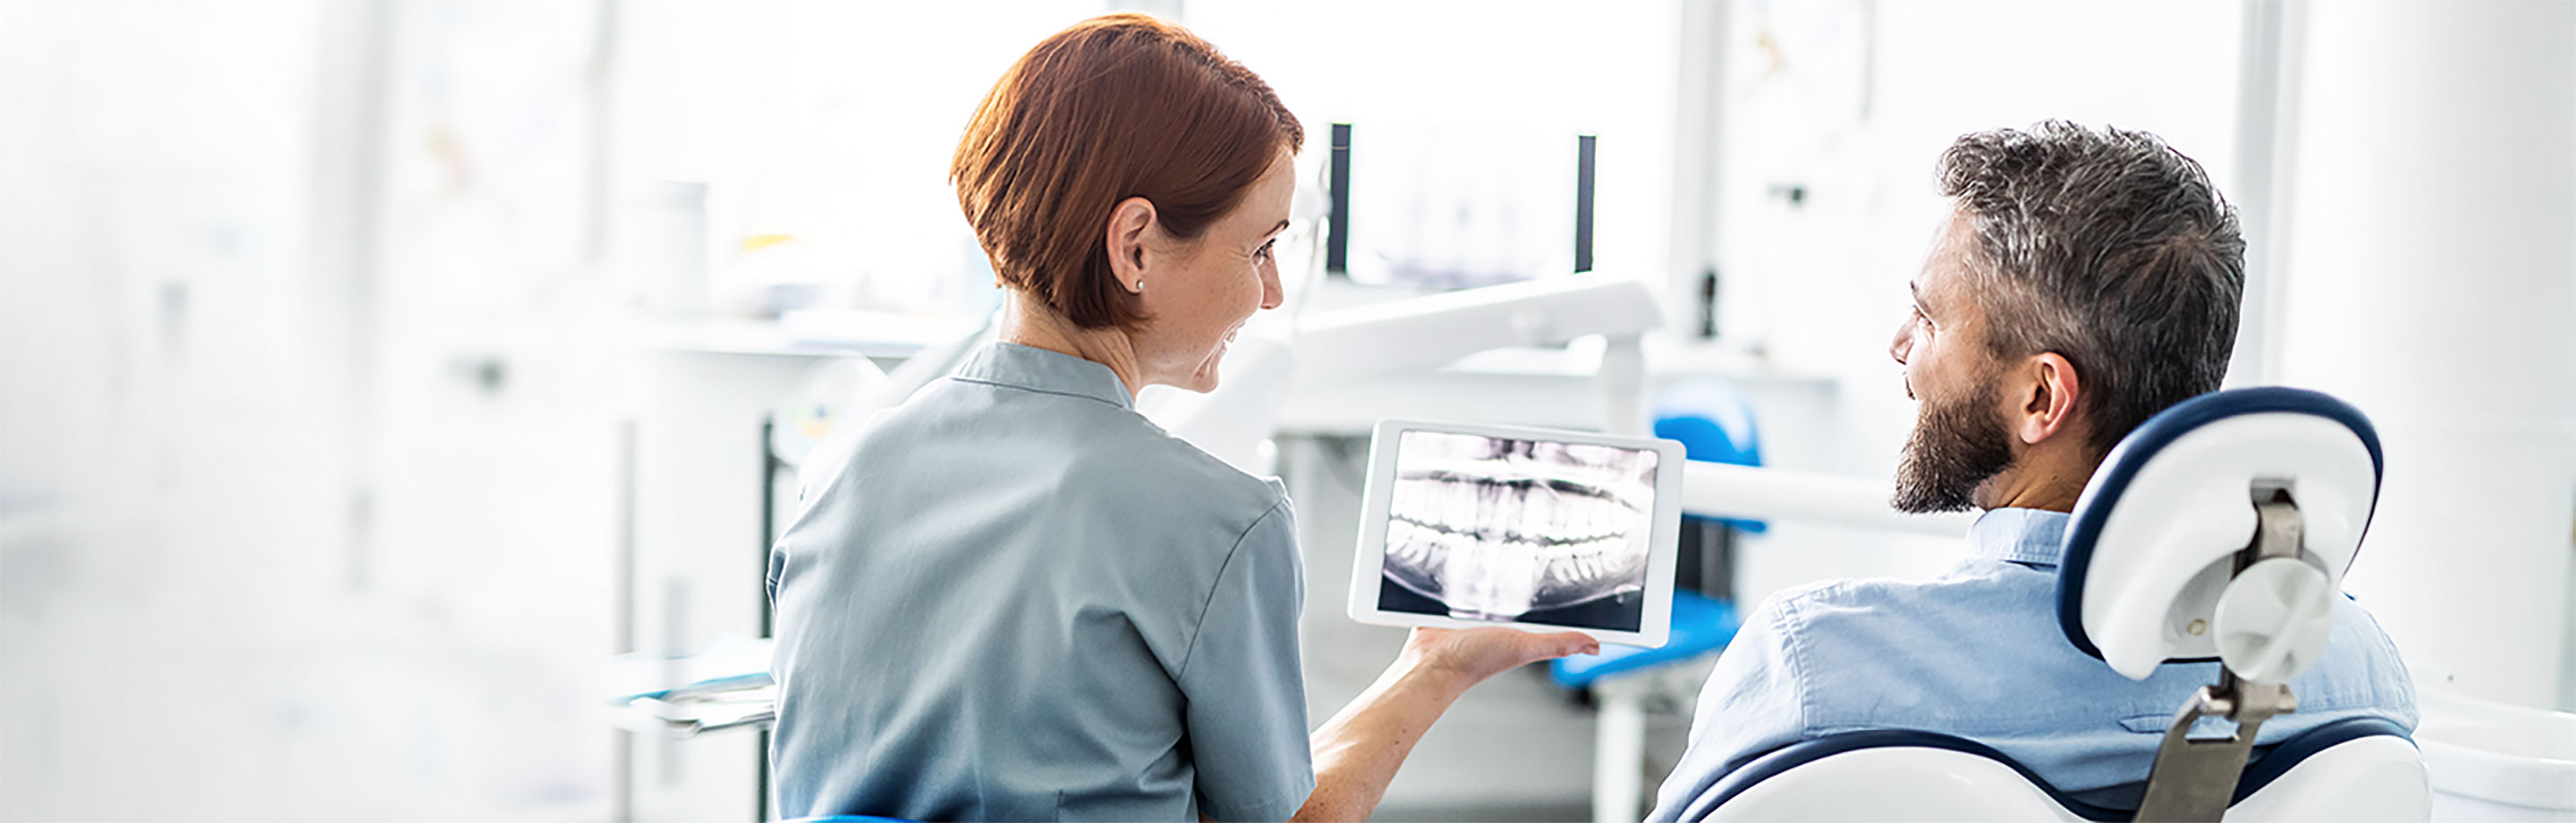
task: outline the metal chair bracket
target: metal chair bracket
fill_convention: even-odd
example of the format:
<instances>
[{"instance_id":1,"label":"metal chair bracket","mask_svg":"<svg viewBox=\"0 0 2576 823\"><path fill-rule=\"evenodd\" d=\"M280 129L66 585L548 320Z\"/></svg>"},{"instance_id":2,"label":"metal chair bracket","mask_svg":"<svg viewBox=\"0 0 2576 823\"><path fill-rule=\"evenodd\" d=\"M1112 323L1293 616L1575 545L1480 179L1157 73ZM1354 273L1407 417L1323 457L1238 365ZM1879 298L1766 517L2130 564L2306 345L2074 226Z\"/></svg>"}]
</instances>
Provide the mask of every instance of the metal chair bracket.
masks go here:
<instances>
[{"instance_id":1,"label":"metal chair bracket","mask_svg":"<svg viewBox=\"0 0 2576 823\"><path fill-rule=\"evenodd\" d=\"M2201 687L2177 713L2159 747L2136 820L2142 823L2216 823L2226 813L2262 723L2273 716L2297 711L2297 699L2287 685L2243 680L2222 664L2220 683ZM2240 572L2260 560L2300 557L2303 532L2299 512L2287 489L2280 484L2258 483L2252 490L2259 523L2250 545L2236 555L2235 571ZM2224 738L2194 739L2190 733L2199 719L2221 717L2234 722L2235 732Z\"/></svg>"}]
</instances>

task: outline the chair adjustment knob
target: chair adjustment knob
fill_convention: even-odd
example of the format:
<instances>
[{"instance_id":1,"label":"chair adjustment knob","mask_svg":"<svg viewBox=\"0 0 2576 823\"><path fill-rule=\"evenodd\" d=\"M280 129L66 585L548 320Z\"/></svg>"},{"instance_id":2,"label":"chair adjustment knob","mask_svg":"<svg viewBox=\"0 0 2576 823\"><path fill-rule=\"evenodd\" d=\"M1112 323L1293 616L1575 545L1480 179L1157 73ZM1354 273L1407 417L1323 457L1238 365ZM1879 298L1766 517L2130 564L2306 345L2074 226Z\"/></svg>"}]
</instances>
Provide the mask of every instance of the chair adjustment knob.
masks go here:
<instances>
[{"instance_id":1,"label":"chair adjustment knob","mask_svg":"<svg viewBox=\"0 0 2576 823\"><path fill-rule=\"evenodd\" d=\"M2254 563L2236 575L2221 595L2213 615L2214 639L2223 664L2241 678L2266 683L2283 683L2312 666L2323 653L2333 626L2332 585L2325 571L2301 560L2276 557Z\"/></svg>"}]
</instances>

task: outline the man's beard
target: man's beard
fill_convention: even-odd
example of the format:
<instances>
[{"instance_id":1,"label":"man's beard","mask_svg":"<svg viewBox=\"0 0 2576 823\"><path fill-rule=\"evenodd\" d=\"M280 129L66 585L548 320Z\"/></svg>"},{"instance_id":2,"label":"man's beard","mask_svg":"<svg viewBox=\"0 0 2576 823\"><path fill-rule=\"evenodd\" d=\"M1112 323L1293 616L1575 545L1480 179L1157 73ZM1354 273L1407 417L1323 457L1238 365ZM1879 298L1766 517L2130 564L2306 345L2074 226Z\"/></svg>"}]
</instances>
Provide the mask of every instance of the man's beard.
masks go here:
<instances>
[{"instance_id":1,"label":"man's beard","mask_svg":"<svg viewBox=\"0 0 2576 823\"><path fill-rule=\"evenodd\" d=\"M1961 511L1973 508L1975 488L2012 465L2011 435L2001 414L1992 407L1995 381L1988 380L1951 402L1925 398L1925 407L1901 454L1892 503L1897 510L1910 513Z\"/></svg>"}]
</instances>

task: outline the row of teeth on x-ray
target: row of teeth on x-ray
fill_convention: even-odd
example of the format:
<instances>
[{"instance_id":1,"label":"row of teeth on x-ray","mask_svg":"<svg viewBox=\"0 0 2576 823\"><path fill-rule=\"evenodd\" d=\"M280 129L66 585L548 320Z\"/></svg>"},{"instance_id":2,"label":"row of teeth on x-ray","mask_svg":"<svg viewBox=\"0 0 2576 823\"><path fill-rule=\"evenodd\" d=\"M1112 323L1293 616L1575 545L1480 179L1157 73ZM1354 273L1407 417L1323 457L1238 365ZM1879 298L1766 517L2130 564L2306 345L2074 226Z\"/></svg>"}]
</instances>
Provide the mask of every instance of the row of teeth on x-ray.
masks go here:
<instances>
[{"instance_id":1,"label":"row of teeth on x-ray","mask_svg":"<svg viewBox=\"0 0 2576 823\"><path fill-rule=\"evenodd\" d=\"M1624 536L1637 522L1639 513L1621 501L1573 483L1501 479L1412 477L1397 482L1390 512L1453 532L1464 531L1486 541L1520 540L1554 544L1571 544ZM1481 513L1493 522L1471 522L1467 520Z\"/></svg>"},{"instance_id":2,"label":"row of teeth on x-ray","mask_svg":"<svg viewBox=\"0 0 2576 823\"><path fill-rule=\"evenodd\" d=\"M1498 539L1484 538L1447 532L1439 527L1420 524L1392 517L1387 535L1388 556L1398 562L1429 568L1443 566L1452 552L1469 550L1481 544L1484 551L1516 554L1547 564L1544 574L1563 583L1615 576L1632 570L1634 557L1628 556L1625 534L1574 542L1557 543L1515 536ZM1502 557L1491 562L1505 562Z\"/></svg>"},{"instance_id":3,"label":"row of teeth on x-ray","mask_svg":"<svg viewBox=\"0 0 2576 823\"><path fill-rule=\"evenodd\" d=\"M1644 515L1618 497L1582 483L1528 478L1497 479L1436 472L1399 477L1393 490L1386 541L1387 568L1399 582L1426 595L1442 598L1456 612L1509 616L1532 610L1576 604L1638 586L1645 557L1636 530Z\"/></svg>"}]
</instances>

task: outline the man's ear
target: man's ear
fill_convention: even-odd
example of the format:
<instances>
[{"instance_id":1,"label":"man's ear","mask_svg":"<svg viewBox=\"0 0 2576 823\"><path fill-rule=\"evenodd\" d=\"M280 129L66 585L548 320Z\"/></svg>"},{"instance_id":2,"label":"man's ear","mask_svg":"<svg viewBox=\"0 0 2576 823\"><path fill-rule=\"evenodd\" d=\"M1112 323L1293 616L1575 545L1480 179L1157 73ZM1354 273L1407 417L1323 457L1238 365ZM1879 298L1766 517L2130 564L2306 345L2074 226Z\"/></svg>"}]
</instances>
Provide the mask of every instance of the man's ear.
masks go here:
<instances>
[{"instance_id":1,"label":"man's ear","mask_svg":"<svg viewBox=\"0 0 2576 823\"><path fill-rule=\"evenodd\" d=\"M1131 197L1118 203L1113 209L1105 226L1105 242L1114 275L1119 282L1118 287L1133 293L1141 293L1150 268L1151 254L1144 240L1158 219L1154 205L1144 197Z\"/></svg>"},{"instance_id":2,"label":"man's ear","mask_svg":"<svg viewBox=\"0 0 2576 823\"><path fill-rule=\"evenodd\" d=\"M2014 405L2008 412L2014 435L2025 444L2036 444L2075 428L2073 422L2078 413L2082 389L2080 380L2071 362L2057 352L2044 352L2026 360L2022 366L2025 379L2023 392L2012 400Z\"/></svg>"}]
</instances>

